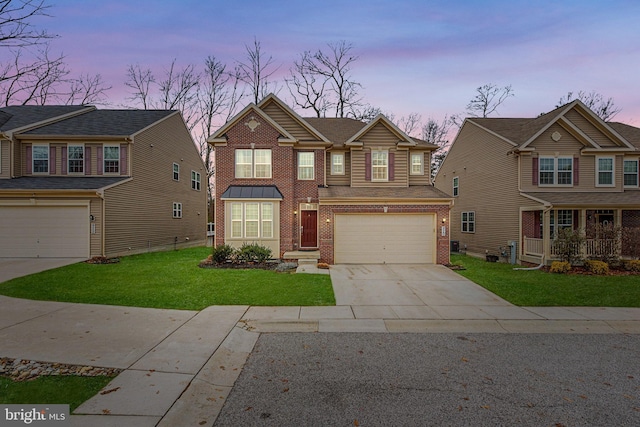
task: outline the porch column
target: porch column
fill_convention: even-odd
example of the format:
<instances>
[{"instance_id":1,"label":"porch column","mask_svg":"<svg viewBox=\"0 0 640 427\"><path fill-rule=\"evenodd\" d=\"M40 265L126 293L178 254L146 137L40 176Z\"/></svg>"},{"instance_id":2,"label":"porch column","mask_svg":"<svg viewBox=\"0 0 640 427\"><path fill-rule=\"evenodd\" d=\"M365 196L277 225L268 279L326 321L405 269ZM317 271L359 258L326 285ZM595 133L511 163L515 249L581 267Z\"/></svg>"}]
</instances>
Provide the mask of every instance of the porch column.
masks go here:
<instances>
[{"instance_id":1,"label":"porch column","mask_svg":"<svg viewBox=\"0 0 640 427\"><path fill-rule=\"evenodd\" d=\"M581 209L580 212L580 219L579 230L585 238L586 239L586 235L587 217L586 209ZM581 245L580 250L582 257L585 258L586 256L587 249L587 245L586 240L585 240L583 244Z\"/></svg>"},{"instance_id":2,"label":"porch column","mask_svg":"<svg viewBox=\"0 0 640 427\"><path fill-rule=\"evenodd\" d=\"M551 209L547 209L543 211L543 257L547 259L550 258L551 250L550 227L550 223Z\"/></svg>"}]
</instances>

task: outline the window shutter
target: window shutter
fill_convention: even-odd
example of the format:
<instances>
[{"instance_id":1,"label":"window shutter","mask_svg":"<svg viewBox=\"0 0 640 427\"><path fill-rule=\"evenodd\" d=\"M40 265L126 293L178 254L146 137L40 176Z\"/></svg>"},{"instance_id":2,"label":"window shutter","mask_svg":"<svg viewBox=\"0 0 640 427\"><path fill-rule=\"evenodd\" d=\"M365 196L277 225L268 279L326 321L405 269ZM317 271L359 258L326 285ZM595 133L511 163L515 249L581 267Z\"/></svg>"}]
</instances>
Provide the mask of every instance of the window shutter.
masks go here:
<instances>
[{"instance_id":1,"label":"window shutter","mask_svg":"<svg viewBox=\"0 0 640 427\"><path fill-rule=\"evenodd\" d=\"M49 158L49 174L56 174L56 148L52 146L50 147Z\"/></svg>"},{"instance_id":2,"label":"window shutter","mask_svg":"<svg viewBox=\"0 0 640 427\"><path fill-rule=\"evenodd\" d=\"M102 175L103 173L103 151L102 147L98 147L97 152L97 173L98 175Z\"/></svg>"},{"instance_id":3,"label":"window shutter","mask_svg":"<svg viewBox=\"0 0 640 427\"><path fill-rule=\"evenodd\" d=\"M67 147L61 147L61 174L66 176L67 172Z\"/></svg>"},{"instance_id":4,"label":"window shutter","mask_svg":"<svg viewBox=\"0 0 640 427\"><path fill-rule=\"evenodd\" d=\"M28 174L32 174L32 147L29 143L25 148L26 148L26 173Z\"/></svg>"},{"instance_id":5,"label":"window shutter","mask_svg":"<svg viewBox=\"0 0 640 427\"><path fill-rule=\"evenodd\" d=\"M389 168L388 175L389 181L394 181L395 173L394 174L395 164L395 153L389 153Z\"/></svg>"},{"instance_id":6,"label":"window shutter","mask_svg":"<svg viewBox=\"0 0 640 427\"><path fill-rule=\"evenodd\" d=\"M371 162L371 152L366 152L365 155L365 180L367 181L371 181L371 172L372 174L371 167L372 167Z\"/></svg>"},{"instance_id":7,"label":"window shutter","mask_svg":"<svg viewBox=\"0 0 640 427\"><path fill-rule=\"evenodd\" d=\"M120 175L127 175L127 145L125 144L121 144L120 147Z\"/></svg>"},{"instance_id":8,"label":"window shutter","mask_svg":"<svg viewBox=\"0 0 640 427\"><path fill-rule=\"evenodd\" d=\"M538 185L539 169L539 160L537 157L533 157L535 158L532 158L532 185L536 186Z\"/></svg>"},{"instance_id":9,"label":"window shutter","mask_svg":"<svg viewBox=\"0 0 640 427\"><path fill-rule=\"evenodd\" d=\"M85 175L90 175L91 173L91 147L85 147L84 160L84 165Z\"/></svg>"},{"instance_id":10,"label":"window shutter","mask_svg":"<svg viewBox=\"0 0 640 427\"><path fill-rule=\"evenodd\" d=\"M575 186L579 185L579 159L578 157L574 157L573 162L573 183Z\"/></svg>"}]
</instances>

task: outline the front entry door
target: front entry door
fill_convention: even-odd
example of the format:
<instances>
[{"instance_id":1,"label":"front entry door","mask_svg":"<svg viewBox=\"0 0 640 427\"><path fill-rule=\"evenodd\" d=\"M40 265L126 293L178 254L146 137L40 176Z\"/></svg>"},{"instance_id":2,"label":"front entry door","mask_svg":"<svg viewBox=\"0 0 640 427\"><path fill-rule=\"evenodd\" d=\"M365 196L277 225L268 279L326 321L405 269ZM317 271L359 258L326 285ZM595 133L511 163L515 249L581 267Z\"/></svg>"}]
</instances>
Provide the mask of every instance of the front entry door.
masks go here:
<instances>
[{"instance_id":1,"label":"front entry door","mask_svg":"<svg viewBox=\"0 0 640 427\"><path fill-rule=\"evenodd\" d=\"M313 248L317 247L317 211L305 210L301 212L301 248Z\"/></svg>"}]
</instances>

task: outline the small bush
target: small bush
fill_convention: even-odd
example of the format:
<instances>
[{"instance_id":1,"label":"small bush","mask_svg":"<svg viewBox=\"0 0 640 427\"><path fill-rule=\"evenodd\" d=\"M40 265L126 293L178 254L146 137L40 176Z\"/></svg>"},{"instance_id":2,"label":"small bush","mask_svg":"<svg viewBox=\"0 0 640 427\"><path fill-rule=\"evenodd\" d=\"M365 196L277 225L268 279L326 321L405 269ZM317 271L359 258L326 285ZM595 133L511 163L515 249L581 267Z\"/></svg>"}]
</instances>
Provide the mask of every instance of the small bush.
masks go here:
<instances>
[{"instance_id":1,"label":"small bush","mask_svg":"<svg viewBox=\"0 0 640 427\"><path fill-rule=\"evenodd\" d=\"M235 249L229 245L224 244L213 248L213 251L211 255L212 259L215 263L220 264L225 262L231 259L235 251Z\"/></svg>"},{"instance_id":2,"label":"small bush","mask_svg":"<svg viewBox=\"0 0 640 427\"><path fill-rule=\"evenodd\" d=\"M601 275L605 275L609 273L609 268L608 264L602 261L596 260L589 260L585 261L585 266L587 270L595 274Z\"/></svg>"},{"instance_id":3,"label":"small bush","mask_svg":"<svg viewBox=\"0 0 640 427\"><path fill-rule=\"evenodd\" d=\"M553 261L550 268L550 272L553 273L565 274L569 272L571 269L571 265L569 262L565 261Z\"/></svg>"},{"instance_id":4,"label":"small bush","mask_svg":"<svg viewBox=\"0 0 640 427\"><path fill-rule=\"evenodd\" d=\"M237 260L240 262L254 262L261 263L266 261L272 258L272 250L264 246L257 244L248 244L244 243L238 250L236 254Z\"/></svg>"},{"instance_id":5,"label":"small bush","mask_svg":"<svg viewBox=\"0 0 640 427\"><path fill-rule=\"evenodd\" d=\"M630 261L625 261L624 266L626 270L634 272L640 272L640 260L628 260Z\"/></svg>"}]
</instances>

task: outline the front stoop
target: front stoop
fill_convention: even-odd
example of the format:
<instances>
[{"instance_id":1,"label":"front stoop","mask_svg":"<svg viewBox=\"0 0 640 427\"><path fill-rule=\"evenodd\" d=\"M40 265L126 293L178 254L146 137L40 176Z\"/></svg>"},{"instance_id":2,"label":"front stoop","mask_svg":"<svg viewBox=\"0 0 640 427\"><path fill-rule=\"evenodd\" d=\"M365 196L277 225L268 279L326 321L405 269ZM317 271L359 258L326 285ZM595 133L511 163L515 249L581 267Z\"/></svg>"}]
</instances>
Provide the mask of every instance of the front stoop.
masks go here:
<instances>
[{"instance_id":1,"label":"front stoop","mask_svg":"<svg viewBox=\"0 0 640 427\"><path fill-rule=\"evenodd\" d=\"M320 258L320 251L289 251L284 253L283 258L286 259L292 259L297 260L298 264L317 264Z\"/></svg>"}]
</instances>

